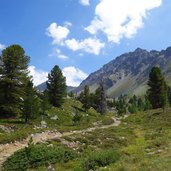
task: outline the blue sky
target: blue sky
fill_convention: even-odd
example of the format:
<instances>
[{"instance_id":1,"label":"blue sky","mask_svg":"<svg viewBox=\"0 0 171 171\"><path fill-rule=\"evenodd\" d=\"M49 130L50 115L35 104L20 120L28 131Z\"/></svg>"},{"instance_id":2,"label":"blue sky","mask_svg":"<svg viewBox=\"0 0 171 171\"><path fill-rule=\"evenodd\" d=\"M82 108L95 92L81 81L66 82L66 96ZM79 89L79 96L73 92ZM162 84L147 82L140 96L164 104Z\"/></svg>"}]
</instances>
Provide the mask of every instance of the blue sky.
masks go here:
<instances>
[{"instance_id":1,"label":"blue sky","mask_svg":"<svg viewBox=\"0 0 171 171\"><path fill-rule=\"evenodd\" d=\"M0 50L12 44L20 44L25 50L27 55L31 57L29 70L31 75L33 75L35 85L39 84L47 79L47 73L52 69L54 65L59 65L66 77L68 85L76 86L91 73L95 71L111 60L123 53L135 50L138 47L150 50L154 49L157 50L165 49L166 47L171 46L170 30L171 26L171 0L11 0L0 0Z\"/></svg>"}]
</instances>

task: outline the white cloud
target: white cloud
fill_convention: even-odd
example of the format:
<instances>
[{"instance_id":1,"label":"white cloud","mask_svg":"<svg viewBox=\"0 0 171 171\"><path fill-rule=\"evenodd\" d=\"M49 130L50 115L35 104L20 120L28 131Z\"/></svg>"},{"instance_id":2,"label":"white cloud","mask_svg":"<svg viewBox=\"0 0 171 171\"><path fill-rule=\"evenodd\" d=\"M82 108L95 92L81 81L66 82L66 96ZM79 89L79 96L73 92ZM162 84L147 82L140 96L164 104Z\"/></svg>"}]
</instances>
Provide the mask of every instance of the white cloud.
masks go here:
<instances>
[{"instance_id":1,"label":"white cloud","mask_svg":"<svg viewBox=\"0 0 171 171\"><path fill-rule=\"evenodd\" d=\"M2 44L0 44L0 51L1 51L6 48L6 46Z\"/></svg>"},{"instance_id":2,"label":"white cloud","mask_svg":"<svg viewBox=\"0 0 171 171\"><path fill-rule=\"evenodd\" d=\"M33 82L35 86L36 86L46 81L47 80L48 72L43 71L41 70L37 70L35 66L29 66L28 70L30 71L29 75L33 77Z\"/></svg>"},{"instance_id":3,"label":"white cloud","mask_svg":"<svg viewBox=\"0 0 171 171\"><path fill-rule=\"evenodd\" d=\"M65 21L64 24L64 26L68 28L72 26L72 23L68 21Z\"/></svg>"},{"instance_id":4,"label":"white cloud","mask_svg":"<svg viewBox=\"0 0 171 171\"><path fill-rule=\"evenodd\" d=\"M63 74L66 78L66 84L69 86L79 86L79 85L88 75L78 68L75 68L74 66L71 66L63 68L62 73L63 71Z\"/></svg>"},{"instance_id":5,"label":"white cloud","mask_svg":"<svg viewBox=\"0 0 171 171\"><path fill-rule=\"evenodd\" d=\"M69 57L63 54L60 49L56 48L54 48L52 53L48 56L51 56L49 57L54 56L64 61L68 60L69 58Z\"/></svg>"},{"instance_id":6,"label":"white cloud","mask_svg":"<svg viewBox=\"0 0 171 171\"><path fill-rule=\"evenodd\" d=\"M89 6L90 5L90 1L89 3L90 0L79 0L80 4L82 4L84 6Z\"/></svg>"},{"instance_id":7,"label":"white cloud","mask_svg":"<svg viewBox=\"0 0 171 171\"><path fill-rule=\"evenodd\" d=\"M100 41L99 39L93 38L88 38L80 41L75 39L69 39L65 41L65 45L70 49L74 51L76 51L80 50L85 52L90 53L97 55L99 55L101 49L104 48L105 44Z\"/></svg>"},{"instance_id":8,"label":"white cloud","mask_svg":"<svg viewBox=\"0 0 171 171\"><path fill-rule=\"evenodd\" d=\"M67 39L68 35L71 32L69 31L71 30L67 29L73 25L69 22L68 21L64 22L64 26L58 26L57 23L52 23L46 30L46 34L53 39L52 44L54 45L58 45L69 48L70 49L74 51L78 51L79 50L83 52L91 53L96 55L100 55L99 54L102 48L104 48L105 44L98 39L96 38L87 38L82 40L78 40L74 38L70 39ZM61 59L63 60L67 60L68 58L68 57L60 52L56 51L49 55L50 56L56 56Z\"/></svg>"},{"instance_id":9,"label":"white cloud","mask_svg":"<svg viewBox=\"0 0 171 171\"><path fill-rule=\"evenodd\" d=\"M58 26L57 23L54 23L50 24L50 25L46 30L46 34L53 39L53 40L52 44L61 45L63 44L63 40L65 40L70 32L68 28L69 24L71 27L71 23L67 22L66 21L65 26Z\"/></svg>"},{"instance_id":10,"label":"white cloud","mask_svg":"<svg viewBox=\"0 0 171 171\"><path fill-rule=\"evenodd\" d=\"M137 33L138 29L142 28L144 23L143 20L147 17L148 11L152 10L154 8L158 7L162 4L162 0L109 0L100 0L99 4L96 7L95 12L95 16L91 23L88 27L85 28L88 32L94 35L98 33L100 31L104 33L107 37L109 42L119 43L122 38L127 37L125 38L130 38L134 36Z\"/></svg>"},{"instance_id":11,"label":"white cloud","mask_svg":"<svg viewBox=\"0 0 171 171\"><path fill-rule=\"evenodd\" d=\"M60 55L59 53L58 58L64 60L68 60L70 58L68 56L61 54Z\"/></svg>"}]
</instances>

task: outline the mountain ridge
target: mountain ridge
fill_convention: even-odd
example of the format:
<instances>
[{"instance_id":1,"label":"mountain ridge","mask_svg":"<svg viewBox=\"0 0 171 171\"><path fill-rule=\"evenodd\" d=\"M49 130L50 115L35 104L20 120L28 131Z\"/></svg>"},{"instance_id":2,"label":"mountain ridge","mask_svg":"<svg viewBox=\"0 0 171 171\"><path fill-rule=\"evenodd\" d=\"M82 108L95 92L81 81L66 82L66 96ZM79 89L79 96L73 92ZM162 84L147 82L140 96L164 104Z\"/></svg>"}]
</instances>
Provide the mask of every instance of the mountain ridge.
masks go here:
<instances>
[{"instance_id":1,"label":"mountain ridge","mask_svg":"<svg viewBox=\"0 0 171 171\"><path fill-rule=\"evenodd\" d=\"M144 49L138 48L136 49L132 52L128 52L121 55L117 57L108 63L104 65L98 70L92 73L84 80L82 82L79 87L74 90L75 93L78 93L84 89L82 88L86 85L90 85L90 90L93 91L98 87L98 85L102 78L105 86L106 91L108 96L113 97L117 97L121 95L122 94L135 94L140 95L144 94L147 87L146 85L148 77L149 72L153 66L159 66L161 69L164 75L169 79L168 83L171 84L171 47L169 47L164 50L159 51L155 50L148 51Z\"/></svg>"}]
</instances>

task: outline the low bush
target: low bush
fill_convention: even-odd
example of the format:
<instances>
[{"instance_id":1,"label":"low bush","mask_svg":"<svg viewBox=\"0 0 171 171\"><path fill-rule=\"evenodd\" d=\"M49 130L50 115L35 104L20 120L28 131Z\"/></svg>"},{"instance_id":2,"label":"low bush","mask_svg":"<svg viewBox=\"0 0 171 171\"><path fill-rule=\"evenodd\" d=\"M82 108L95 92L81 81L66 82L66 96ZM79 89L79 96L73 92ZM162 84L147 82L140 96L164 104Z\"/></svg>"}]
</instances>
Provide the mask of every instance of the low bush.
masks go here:
<instances>
[{"instance_id":1,"label":"low bush","mask_svg":"<svg viewBox=\"0 0 171 171\"><path fill-rule=\"evenodd\" d=\"M111 117L107 117L103 119L102 122L103 125L110 125L114 123L114 121Z\"/></svg>"},{"instance_id":2,"label":"low bush","mask_svg":"<svg viewBox=\"0 0 171 171\"><path fill-rule=\"evenodd\" d=\"M88 158L83 161L82 166L83 171L88 171L92 169L93 170L98 167L104 167L112 163L115 163L118 159L119 161L120 155L116 150L115 152L112 148L112 150L97 152L99 153L91 153Z\"/></svg>"},{"instance_id":3,"label":"low bush","mask_svg":"<svg viewBox=\"0 0 171 171\"><path fill-rule=\"evenodd\" d=\"M24 149L20 150L16 152L10 157L7 160L3 165L3 170L6 171L25 171L30 168L33 168L44 165L48 165L49 163L66 162L76 157L76 153L68 149L61 147L49 147L46 145L40 145L42 144L36 145L32 145L33 144L30 145Z\"/></svg>"}]
</instances>

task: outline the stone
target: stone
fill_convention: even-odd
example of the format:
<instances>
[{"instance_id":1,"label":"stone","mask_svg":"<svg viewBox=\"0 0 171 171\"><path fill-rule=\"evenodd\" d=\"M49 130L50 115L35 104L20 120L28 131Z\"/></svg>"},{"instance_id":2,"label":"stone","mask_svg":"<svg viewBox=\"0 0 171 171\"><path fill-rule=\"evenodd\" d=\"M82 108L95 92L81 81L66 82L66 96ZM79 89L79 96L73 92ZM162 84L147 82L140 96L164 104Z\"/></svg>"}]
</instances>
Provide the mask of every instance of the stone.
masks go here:
<instances>
[{"instance_id":1,"label":"stone","mask_svg":"<svg viewBox=\"0 0 171 171\"><path fill-rule=\"evenodd\" d=\"M53 147L53 144L49 144L49 145L46 146L48 147Z\"/></svg>"},{"instance_id":2,"label":"stone","mask_svg":"<svg viewBox=\"0 0 171 171\"><path fill-rule=\"evenodd\" d=\"M47 171L55 171L55 169L50 163L47 169Z\"/></svg>"},{"instance_id":3,"label":"stone","mask_svg":"<svg viewBox=\"0 0 171 171\"><path fill-rule=\"evenodd\" d=\"M41 121L41 128L47 128L47 123L45 121Z\"/></svg>"},{"instance_id":4,"label":"stone","mask_svg":"<svg viewBox=\"0 0 171 171\"><path fill-rule=\"evenodd\" d=\"M56 115L50 118L52 120L59 120L58 116Z\"/></svg>"},{"instance_id":5,"label":"stone","mask_svg":"<svg viewBox=\"0 0 171 171\"><path fill-rule=\"evenodd\" d=\"M61 142L61 139L59 137L55 137L53 138L52 139L52 140L57 142Z\"/></svg>"},{"instance_id":6,"label":"stone","mask_svg":"<svg viewBox=\"0 0 171 171\"><path fill-rule=\"evenodd\" d=\"M10 133L14 131L9 127L3 126L5 125L0 125L0 130L1 128L4 132L9 133Z\"/></svg>"},{"instance_id":7,"label":"stone","mask_svg":"<svg viewBox=\"0 0 171 171\"><path fill-rule=\"evenodd\" d=\"M156 153L160 153L164 150L160 149L156 151L158 152Z\"/></svg>"}]
</instances>

